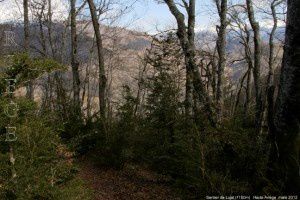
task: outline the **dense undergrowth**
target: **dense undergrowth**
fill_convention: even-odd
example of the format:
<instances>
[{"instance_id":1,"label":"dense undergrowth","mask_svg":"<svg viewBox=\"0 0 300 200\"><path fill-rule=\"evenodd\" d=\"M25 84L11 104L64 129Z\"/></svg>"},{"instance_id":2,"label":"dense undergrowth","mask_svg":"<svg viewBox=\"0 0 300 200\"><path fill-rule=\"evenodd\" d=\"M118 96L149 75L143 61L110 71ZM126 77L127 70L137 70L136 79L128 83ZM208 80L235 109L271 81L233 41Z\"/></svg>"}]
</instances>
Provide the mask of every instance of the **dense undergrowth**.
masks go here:
<instances>
[{"instance_id":1,"label":"dense undergrowth","mask_svg":"<svg viewBox=\"0 0 300 200\"><path fill-rule=\"evenodd\" d=\"M53 124L49 124L49 116L39 114L35 103L22 98L16 100L18 107L18 116L14 119L8 118L4 110L9 101L1 98L0 105L1 114L0 127L6 127L10 124L16 127L17 140L13 142L7 142L5 130L1 131L0 154L0 199L11 200L18 199L23 200L38 199L53 199L57 200L62 199L76 199L79 197L82 199L90 199L92 193L85 186L82 180L75 177L77 169L72 160L71 156L72 154L62 142L57 132L55 132ZM14 165L10 160L13 153Z\"/></svg>"},{"instance_id":2,"label":"dense undergrowth","mask_svg":"<svg viewBox=\"0 0 300 200\"><path fill-rule=\"evenodd\" d=\"M205 195L275 194L281 192L266 178L269 150L269 143L265 129L258 137L255 133L254 116L252 107L245 115L242 108L238 106L232 115L231 110L232 98L225 99L224 113L227 113L218 127L212 127L205 113L205 108L196 101L193 107L193 114L188 116L185 112L186 103L182 100L184 95L181 91L177 68L181 63L176 61L180 55L180 50L174 46L174 36L170 35L156 46L154 50L149 51L145 59L153 71L152 75L146 76L140 83L147 94L142 104L138 96L134 95L129 86L123 86L123 101L119 103L117 111L113 117L105 120L96 119L86 121L82 123L74 123L74 117L69 117L61 134L72 149L79 154L92 153L94 162L99 166L120 169L127 163L143 165L167 177L169 181L184 199L202 199Z\"/></svg>"},{"instance_id":3,"label":"dense undergrowth","mask_svg":"<svg viewBox=\"0 0 300 200\"><path fill-rule=\"evenodd\" d=\"M89 152L93 157L94 162L99 166L120 169L127 163L139 164L168 177L169 181L184 199L201 199L204 195L245 194L273 194L278 192L276 187L266 178L269 144L266 133L255 138L254 123L252 117L248 116L249 120L245 122L245 116L237 113L235 117L224 120L221 127L215 128L211 127L200 108L196 118L189 118L181 111L184 105L176 100L177 91L159 91L172 89L165 81L160 84L155 82L153 93L154 97L150 94L145 107L144 115L135 114L136 99L131 93L129 87L124 87L124 102L120 105L117 116L110 122L94 121L81 126L79 133L73 131L74 135L69 137L67 142L79 155ZM106 126L105 132L102 127Z\"/></svg>"}]
</instances>

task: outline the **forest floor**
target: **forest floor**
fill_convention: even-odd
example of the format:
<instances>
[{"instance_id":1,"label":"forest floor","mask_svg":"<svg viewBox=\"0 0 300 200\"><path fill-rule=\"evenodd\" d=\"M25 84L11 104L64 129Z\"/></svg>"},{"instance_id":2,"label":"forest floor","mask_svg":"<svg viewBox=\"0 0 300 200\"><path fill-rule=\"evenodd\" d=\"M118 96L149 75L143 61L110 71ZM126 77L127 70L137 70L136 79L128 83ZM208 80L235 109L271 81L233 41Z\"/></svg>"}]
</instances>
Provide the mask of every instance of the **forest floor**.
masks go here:
<instances>
[{"instance_id":1,"label":"forest floor","mask_svg":"<svg viewBox=\"0 0 300 200\"><path fill-rule=\"evenodd\" d=\"M95 196L95 200L181 200L175 194L171 187L166 184L165 178L158 175L152 172L141 167L133 166L125 166L123 170L107 169L103 169L98 167L94 165L92 161L86 158L81 158L79 161L79 175L87 184L94 192Z\"/></svg>"}]
</instances>

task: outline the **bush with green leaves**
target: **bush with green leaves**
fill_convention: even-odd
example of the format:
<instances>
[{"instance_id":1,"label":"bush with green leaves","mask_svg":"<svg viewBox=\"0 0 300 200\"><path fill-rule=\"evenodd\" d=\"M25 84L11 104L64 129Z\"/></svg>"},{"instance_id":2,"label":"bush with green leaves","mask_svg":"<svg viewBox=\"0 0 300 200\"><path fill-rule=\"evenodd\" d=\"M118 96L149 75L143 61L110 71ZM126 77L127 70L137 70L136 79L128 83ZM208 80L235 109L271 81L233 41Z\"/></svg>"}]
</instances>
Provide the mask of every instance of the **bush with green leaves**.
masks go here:
<instances>
[{"instance_id":1,"label":"bush with green leaves","mask_svg":"<svg viewBox=\"0 0 300 200\"><path fill-rule=\"evenodd\" d=\"M51 127L45 125L47 122L47 116L38 116L36 104L25 99L14 99L18 106L18 116L12 119L5 115L4 109L9 101L1 98L0 103L0 126L2 130L9 124L16 127L17 140L13 142L9 142L5 141L6 134L2 131L0 146L0 199L29 199L52 199L56 200L64 198L65 199L77 199L79 195L83 199L89 199L89 192L79 180L74 179L76 170L70 157L65 156L71 154L62 144L58 135ZM14 165L10 161L12 154L15 160ZM71 196L66 197L67 193ZM12 176L15 172L15 177Z\"/></svg>"},{"instance_id":2,"label":"bush with green leaves","mask_svg":"<svg viewBox=\"0 0 300 200\"><path fill-rule=\"evenodd\" d=\"M47 199L51 200L70 199L70 200L79 198L84 199L91 199L90 191L86 189L82 181L75 177L77 170L72 161L72 154L62 142L55 123L52 123L52 116L41 112L35 102L21 97L16 97L7 93L7 83L5 79L14 79L15 89L22 87L30 80L36 79L43 74L55 70L64 68L63 66L51 59L37 58L31 58L26 54L16 54L9 57L1 58L0 85L0 128L1 132L0 139L0 199L15 200ZM7 134L10 130L12 127L17 137L17 141L6 141ZM12 113L17 115L12 117Z\"/></svg>"},{"instance_id":3,"label":"bush with green leaves","mask_svg":"<svg viewBox=\"0 0 300 200\"><path fill-rule=\"evenodd\" d=\"M135 126L136 122L135 111L136 99L133 95L129 87L125 85L123 88L123 94L124 102L121 103L118 108L118 112L115 119L109 122L105 128L106 130L106 135L104 131L103 123L97 122L98 128L95 134L97 139L96 140L97 142L94 151L97 154L94 157L95 162L100 166L111 167L118 169L123 168L124 164L132 159L131 152L132 149L130 148L133 140L133 134L135 131Z\"/></svg>"}]
</instances>

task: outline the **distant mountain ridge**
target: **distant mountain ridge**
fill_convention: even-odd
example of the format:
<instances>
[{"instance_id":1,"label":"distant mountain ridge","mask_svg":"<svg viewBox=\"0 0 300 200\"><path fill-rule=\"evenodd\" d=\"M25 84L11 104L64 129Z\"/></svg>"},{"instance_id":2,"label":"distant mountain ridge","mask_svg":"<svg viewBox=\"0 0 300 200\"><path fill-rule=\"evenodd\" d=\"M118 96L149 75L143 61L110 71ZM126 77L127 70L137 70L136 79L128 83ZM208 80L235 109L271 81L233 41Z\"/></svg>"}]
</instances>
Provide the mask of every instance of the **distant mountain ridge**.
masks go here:
<instances>
[{"instance_id":1,"label":"distant mountain ridge","mask_svg":"<svg viewBox=\"0 0 300 200\"><path fill-rule=\"evenodd\" d=\"M109 78L113 99L119 99L121 94L120 89L124 85L131 85L133 88L137 86L137 79L139 72L139 68L141 64L140 59L144 54L146 49L150 47L152 38L147 34L118 27L109 27L101 24L101 31L103 38L103 42L107 75ZM84 83L86 74L85 69L89 64L95 80L92 91L93 95L97 96L98 85L97 80L97 68L96 55L97 50L94 44L93 46L94 34L92 23L89 21L78 21L77 30L78 28L78 58L80 65L81 82ZM64 64L69 65L71 48L70 27L65 27L64 23L55 23L51 25L53 31L51 41L49 40L47 26L43 26L43 32L46 39L46 55L54 58ZM23 29L22 25L0 24L0 47L1 45L0 54L4 54L10 48L2 46L5 40L4 31L9 30L14 31L16 38L16 42L19 46L11 48L17 51L22 49L23 39ZM39 24L30 24L31 40L30 45L32 54L38 56L43 56L43 52L40 28ZM196 33L198 48L203 48L203 42L208 43L213 46L215 46L217 34L211 31L200 31ZM232 32L228 32L227 39L227 53L241 53L239 49L241 45L239 41ZM238 62L230 66L231 73L230 77L235 81L239 80L245 68L245 62ZM72 76L71 69L63 74L67 88L72 88ZM268 44L269 36L270 29L262 28L261 34L263 43ZM284 28L279 28L274 37L284 41Z\"/></svg>"}]
</instances>

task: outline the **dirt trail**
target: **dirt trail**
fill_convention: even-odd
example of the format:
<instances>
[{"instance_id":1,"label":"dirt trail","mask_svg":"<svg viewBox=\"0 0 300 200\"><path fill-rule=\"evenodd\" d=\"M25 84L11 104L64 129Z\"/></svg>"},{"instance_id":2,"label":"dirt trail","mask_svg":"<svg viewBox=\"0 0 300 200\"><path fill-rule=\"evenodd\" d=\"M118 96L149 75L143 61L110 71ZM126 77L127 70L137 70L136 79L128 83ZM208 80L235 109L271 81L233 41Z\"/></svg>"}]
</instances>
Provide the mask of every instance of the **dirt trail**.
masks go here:
<instances>
[{"instance_id":1,"label":"dirt trail","mask_svg":"<svg viewBox=\"0 0 300 200\"><path fill-rule=\"evenodd\" d=\"M146 170L127 169L121 170L121 171L110 169L101 169L95 166L94 166L92 162L86 159L81 159L79 163L80 169L79 176L87 182L88 186L92 188L95 192L95 200L180 200L180 198L176 198L170 187L167 186L159 181L159 176Z\"/></svg>"}]
</instances>

